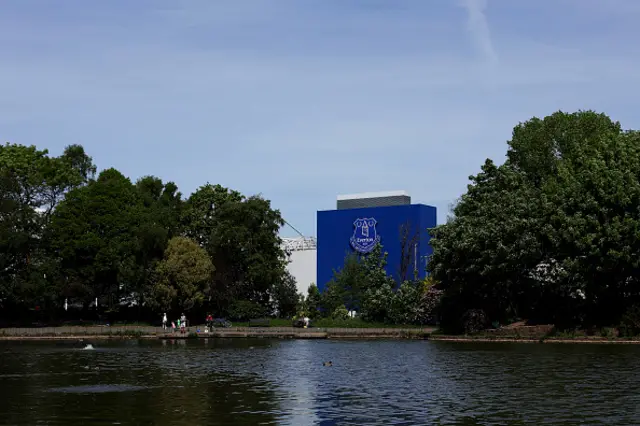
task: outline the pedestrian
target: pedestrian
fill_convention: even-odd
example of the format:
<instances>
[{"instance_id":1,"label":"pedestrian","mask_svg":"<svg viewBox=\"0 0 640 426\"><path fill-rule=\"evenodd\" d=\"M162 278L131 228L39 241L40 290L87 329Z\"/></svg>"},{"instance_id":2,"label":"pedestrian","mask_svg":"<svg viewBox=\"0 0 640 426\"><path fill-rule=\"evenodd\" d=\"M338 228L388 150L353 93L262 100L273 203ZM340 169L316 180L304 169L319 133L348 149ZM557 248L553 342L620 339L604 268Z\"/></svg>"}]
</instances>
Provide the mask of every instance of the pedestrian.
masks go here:
<instances>
[{"instance_id":1,"label":"pedestrian","mask_svg":"<svg viewBox=\"0 0 640 426\"><path fill-rule=\"evenodd\" d=\"M175 322L172 321L171 323L172 331L173 332L175 333L176 329L176 325Z\"/></svg>"},{"instance_id":2,"label":"pedestrian","mask_svg":"<svg viewBox=\"0 0 640 426\"><path fill-rule=\"evenodd\" d=\"M164 330L166 330L167 326L167 316L165 312L163 315L162 322L163 331Z\"/></svg>"},{"instance_id":3,"label":"pedestrian","mask_svg":"<svg viewBox=\"0 0 640 426\"><path fill-rule=\"evenodd\" d=\"M181 331L184 333L185 332L186 324L186 317L184 313L182 313L180 320Z\"/></svg>"}]
</instances>

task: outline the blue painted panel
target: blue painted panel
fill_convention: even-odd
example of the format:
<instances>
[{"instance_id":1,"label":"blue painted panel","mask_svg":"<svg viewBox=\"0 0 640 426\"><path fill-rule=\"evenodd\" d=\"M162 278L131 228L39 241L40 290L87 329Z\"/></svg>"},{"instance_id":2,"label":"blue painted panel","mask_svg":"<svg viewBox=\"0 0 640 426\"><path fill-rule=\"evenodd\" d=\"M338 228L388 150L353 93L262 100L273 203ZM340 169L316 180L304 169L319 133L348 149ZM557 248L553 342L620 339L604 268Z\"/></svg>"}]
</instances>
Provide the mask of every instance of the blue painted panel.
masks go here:
<instances>
[{"instance_id":1,"label":"blue painted panel","mask_svg":"<svg viewBox=\"0 0 640 426\"><path fill-rule=\"evenodd\" d=\"M420 277L425 278L426 259L432 252L429 242L428 228L436 226L436 208L431 206L416 204L408 205L355 209L321 211L317 212L317 287L322 291L333 276L333 271L341 269L346 255L357 250L365 253L369 247L378 237L388 255L387 272L398 280L402 256L402 226L408 226L411 230L409 234L411 238L417 231L419 236L415 251L418 256L412 262L409 275L413 275L414 266L416 266Z\"/></svg>"}]
</instances>

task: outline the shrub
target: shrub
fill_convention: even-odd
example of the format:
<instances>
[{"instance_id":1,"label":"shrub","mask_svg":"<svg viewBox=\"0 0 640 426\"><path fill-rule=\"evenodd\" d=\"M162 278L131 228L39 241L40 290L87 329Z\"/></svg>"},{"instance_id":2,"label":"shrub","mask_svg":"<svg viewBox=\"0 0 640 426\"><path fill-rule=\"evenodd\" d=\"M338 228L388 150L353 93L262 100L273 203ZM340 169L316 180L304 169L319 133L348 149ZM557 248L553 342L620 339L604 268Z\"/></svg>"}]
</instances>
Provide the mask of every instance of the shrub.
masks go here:
<instances>
[{"instance_id":1,"label":"shrub","mask_svg":"<svg viewBox=\"0 0 640 426\"><path fill-rule=\"evenodd\" d=\"M621 320L619 331L621 336L630 337L634 337L640 334L640 305L634 305L626 311Z\"/></svg>"},{"instance_id":2,"label":"shrub","mask_svg":"<svg viewBox=\"0 0 640 426\"><path fill-rule=\"evenodd\" d=\"M434 325L438 323L438 313L443 295L443 291L438 289L433 286L429 286L421 295L418 306L416 319L418 324L423 325Z\"/></svg>"},{"instance_id":3,"label":"shrub","mask_svg":"<svg viewBox=\"0 0 640 426\"><path fill-rule=\"evenodd\" d=\"M365 293L362 304L361 316L364 322L387 322L389 313L389 304L394 296L393 290L388 283L384 283L380 288L367 290Z\"/></svg>"},{"instance_id":4,"label":"shrub","mask_svg":"<svg viewBox=\"0 0 640 426\"><path fill-rule=\"evenodd\" d=\"M489 324L489 321L484 311L479 309L468 309L464 314L462 318L462 325L466 334L473 334L486 329Z\"/></svg>"},{"instance_id":5,"label":"shrub","mask_svg":"<svg viewBox=\"0 0 640 426\"><path fill-rule=\"evenodd\" d=\"M388 320L396 324L414 324L418 323L419 313L419 305L421 294L421 283L417 282L405 281L395 292L391 300L388 316Z\"/></svg>"},{"instance_id":6,"label":"shrub","mask_svg":"<svg viewBox=\"0 0 640 426\"><path fill-rule=\"evenodd\" d=\"M264 317L266 313L264 307L256 303L249 301L243 300L232 302L229 311L229 316L231 320L236 321L242 322L247 321L251 319Z\"/></svg>"},{"instance_id":7,"label":"shrub","mask_svg":"<svg viewBox=\"0 0 640 426\"><path fill-rule=\"evenodd\" d=\"M345 320L349 319L349 313L347 309L344 305L342 305L335 309L331 316L332 319L337 320Z\"/></svg>"}]
</instances>

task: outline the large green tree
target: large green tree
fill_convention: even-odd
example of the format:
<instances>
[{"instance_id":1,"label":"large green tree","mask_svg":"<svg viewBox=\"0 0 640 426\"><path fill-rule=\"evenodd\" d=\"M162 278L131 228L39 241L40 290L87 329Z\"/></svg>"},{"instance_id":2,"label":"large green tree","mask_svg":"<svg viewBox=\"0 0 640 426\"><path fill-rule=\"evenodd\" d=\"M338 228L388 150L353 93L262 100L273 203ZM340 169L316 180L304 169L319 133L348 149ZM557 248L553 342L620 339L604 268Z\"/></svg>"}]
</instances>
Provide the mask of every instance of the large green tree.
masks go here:
<instances>
[{"instance_id":1,"label":"large green tree","mask_svg":"<svg viewBox=\"0 0 640 426\"><path fill-rule=\"evenodd\" d=\"M278 316L282 318L290 318L294 316L300 300L301 295L298 292L295 278L288 271L283 274L282 278L273 284L271 290L271 297L274 309Z\"/></svg>"},{"instance_id":2,"label":"large green tree","mask_svg":"<svg viewBox=\"0 0 640 426\"><path fill-rule=\"evenodd\" d=\"M21 304L44 304L54 296L51 290L51 281L46 280L46 275L51 269L51 265L46 256L47 241L44 232L49 223L52 212L69 191L87 184L93 177L96 169L91 159L80 145L69 145L59 157L50 157L47 150L40 150L34 146L26 146L15 144L6 144L0 147L0 202L1 206L0 243L0 280L5 296L0 297Z\"/></svg>"},{"instance_id":3,"label":"large green tree","mask_svg":"<svg viewBox=\"0 0 640 426\"><path fill-rule=\"evenodd\" d=\"M509 321L519 317L565 325L572 325L599 322L616 323L623 311L638 301L640 214L640 144L637 132L625 132L607 116L588 111L570 114L559 112L543 119L534 118L515 127L508 147L506 163L498 167L488 159L478 175L472 177L468 190L453 209L453 219L431 231L434 255L428 267L444 290L442 313L445 324L455 325L468 309L481 309L494 321Z\"/></svg>"},{"instance_id":4,"label":"large green tree","mask_svg":"<svg viewBox=\"0 0 640 426\"><path fill-rule=\"evenodd\" d=\"M147 299L150 305L158 311L169 311L178 309L186 311L203 304L209 287L214 269L213 265L206 251L199 246L195 241L184 237L174 237L169 242L163 260L157 264L152 286L150 287Z\"/></svg>"},{"instance_id":5,"label":"large green tree","mask_svg":"<svg viewBox=\"0 0 640 426\"><path fill-rule=\"evenodd\" d=\"M284 222L279 211L271 208L270 202L259 196L246 197L238 192L216 185L207 184L201 187L189 197L185 204L183 217L187 236L198 242L210 255L215 267L214 277L210 292L211 302L218 312L224 312L233 300L241 300L258 304L266 308L269 304L270 290L274 284L282 280L287 262L278 233Z\"/></svg>"},{"instance_id":6,"label":"large green tree","mask_svg":"<svg viewBox=\"0 0 640 426\"><path fill-rule=\"evenodd\" d=\"M180 235L182 231L181 220L181 213L183 202L181 195L175 183L171 182L164 183L160 178L152 176L146 176L136 181L136 188L142 205L137 206L140 210L137 216L146 218L135 231L135 240L138 246L135 252L135 266L136 271L133 275L133 281L134 285L132 295L137 303L140 307L144 302L143 298L158 263L163 257L170 239Z\"/></svg>"},{"instance_id":7,"label":"large green tree","mask_svg":"<svg viewBox=\"0 0 640 426\"><path fill-rule=\"evenodd\" d=\"M86 305L95 298L99 299L101 305L111 308L117 308L122 297L128 296L135 287L139 276L139 270L135 260L140 246L138 230L146 225L148 219L135 186L116 169L108 169L100 173L99 177L86 186L72 190L54 212L48 232L51 257L55 259L59 267L58 279L61 285L61 293L65 296L75 298Z\"/></svg>"}]
</instances>

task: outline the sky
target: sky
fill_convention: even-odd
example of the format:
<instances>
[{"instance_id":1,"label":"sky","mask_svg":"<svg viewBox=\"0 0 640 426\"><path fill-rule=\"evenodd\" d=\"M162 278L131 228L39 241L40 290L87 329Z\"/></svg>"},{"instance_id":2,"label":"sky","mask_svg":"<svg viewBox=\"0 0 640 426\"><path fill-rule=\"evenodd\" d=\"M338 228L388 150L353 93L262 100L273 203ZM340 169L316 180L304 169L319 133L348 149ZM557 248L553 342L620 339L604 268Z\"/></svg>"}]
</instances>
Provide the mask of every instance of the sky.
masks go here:
<instances>
[{"instance_id":1,"label":"sky","mask_svg":"<svg viewBox=\"0 0 640 426\"><path fill-rule=\"evenodd\" d=\"M39 146L58 156L68 144L82 144L100 169L115 167L133 180L149 174L177 183L185 197L207 182L267 197L289 222L307 236L315 235L316 211L336 208L336 195L375 191L406 190L415 202L437 206L439 223L445 222L450 206L466 189L469 175L476 174L487 157L501 164L514 126L535 116L541 117L559 110L591 109L608 114L627 128L640 129L640 26L640 0L108 0L0 0L0 141ZM283 229L282 236L296 236L292 229Z\"/></svg>"}]
</instances>

